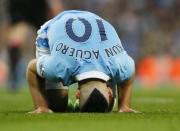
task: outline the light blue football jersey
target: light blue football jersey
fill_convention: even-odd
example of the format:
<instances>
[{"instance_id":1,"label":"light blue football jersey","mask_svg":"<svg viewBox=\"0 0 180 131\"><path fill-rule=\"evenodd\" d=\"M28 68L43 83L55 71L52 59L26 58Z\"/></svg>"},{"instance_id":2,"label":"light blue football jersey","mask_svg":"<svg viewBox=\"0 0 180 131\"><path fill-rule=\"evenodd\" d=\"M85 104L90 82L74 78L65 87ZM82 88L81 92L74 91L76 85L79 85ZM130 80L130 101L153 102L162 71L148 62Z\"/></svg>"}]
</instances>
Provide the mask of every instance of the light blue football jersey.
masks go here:
<instances>
[{"instance_id":1,"label":"light blue football jersey","mask_svg":"<svg viewBox=\"0 0 180 131\"><path fill-rule=\"evenodd\" d=\"M54 18L44 24L38 32L36 43L38 49L48 53L49 55L38 56L38 67L40 71L40 75L45 77L47 79L57 81L61 81L66 86L78 81L90 78L98 78L107 81L110 79L118 83L131 77L135 70L134 62L130 56L126 52L122 46L120 39L117 34L113 26L105 20L97 15L90 12L84 11L71 10L69 11L65 11L61 13Z\"/></svg>"}]
</instances>

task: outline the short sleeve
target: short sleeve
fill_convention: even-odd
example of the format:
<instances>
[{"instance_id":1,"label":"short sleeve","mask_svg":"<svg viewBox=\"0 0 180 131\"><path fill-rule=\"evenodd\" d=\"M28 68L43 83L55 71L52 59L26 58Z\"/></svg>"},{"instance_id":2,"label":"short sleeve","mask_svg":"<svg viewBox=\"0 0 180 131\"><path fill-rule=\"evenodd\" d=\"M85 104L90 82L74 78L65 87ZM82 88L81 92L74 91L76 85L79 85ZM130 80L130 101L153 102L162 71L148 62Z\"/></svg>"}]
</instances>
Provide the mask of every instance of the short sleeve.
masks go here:
<instances>
[{"instance_id":1,"label":"short sleeve","mask_svg":"<svg viewBox=\"0 0 180 131\"><path fill-rule=\"evenodd\" d=\"M47 22L42 26L41 27L38 31L37 33L36 44L36 58L38 58L43 55L47 55L51 53L50 52L49 46L47 33L50 22L49 20L48 22Z\"/></svg>"},{"instance_id":2,"label":"short sleeve","mask_svg":"<svg viewBox=\"0 0 180 131\"><path fill-rule=\"evenodd\" d=\"M120 81L118 83L123 81L126 80L130 79L132 77L135 72L135 65L134 60L129 56L127 56L121 59L121 65L120 63L119 67L116 79L118 80L116 81Z\"/></svg>"}]
</instances>

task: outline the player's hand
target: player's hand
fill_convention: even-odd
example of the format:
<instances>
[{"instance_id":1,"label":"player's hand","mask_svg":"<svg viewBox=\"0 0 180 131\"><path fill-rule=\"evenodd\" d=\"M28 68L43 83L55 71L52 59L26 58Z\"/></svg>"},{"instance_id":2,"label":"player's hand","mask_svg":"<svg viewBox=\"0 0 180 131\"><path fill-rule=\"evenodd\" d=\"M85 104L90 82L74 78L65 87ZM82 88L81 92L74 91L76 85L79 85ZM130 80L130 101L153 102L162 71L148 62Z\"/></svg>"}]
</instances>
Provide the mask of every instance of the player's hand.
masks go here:
<instances>
[{"instance_id":1,"label":"player's hand","mask_svg":"<svg viewBox=\"0 0 180 131\"><path fill-rule=\"evenodd\" d=\"M31 114L35 114L46 113L52 113L54 112L50 109L45 107L39 107L35 110L27 113Z\"/></svg>"},{"instance_id":2,"label":"player's hand","mask_svg":"<svg viewBox=\"0 0 180 131\"><path fill-rule=\"evenodd\" d=\"M119 110L120 113L142 113L140 112L135 110L129 107L125 106L126 107L121 107Z\"/></svg>"}]
</instances>

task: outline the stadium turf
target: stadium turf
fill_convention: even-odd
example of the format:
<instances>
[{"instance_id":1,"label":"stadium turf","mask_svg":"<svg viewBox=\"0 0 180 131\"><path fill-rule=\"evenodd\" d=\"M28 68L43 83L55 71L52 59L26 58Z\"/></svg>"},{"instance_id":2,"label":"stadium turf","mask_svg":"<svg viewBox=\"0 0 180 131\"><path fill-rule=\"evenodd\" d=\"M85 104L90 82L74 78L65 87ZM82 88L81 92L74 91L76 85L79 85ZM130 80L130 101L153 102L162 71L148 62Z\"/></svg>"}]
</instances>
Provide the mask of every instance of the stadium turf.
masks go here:
<instances>
[{"instance_id":1,"label":"stadium turf","mask_svg":"<svg viewBox=\"0 0 180 131\"><path fill-rule=\"evenodd\" d=\"M32 103L30 95L27 89L22 89L18 94L10 93L6 90L4 88L0 88L0 131L62 131L122 131L180 131L180 89L175 89L171 88L165 88L146 90L148 89L140 89L138 88L134 89L132 106L143 113L137 114L128 113L124 114L115 112L109 113L63 113L34 115L25 113L33 109Z\"/></svg>"}]
</instances>

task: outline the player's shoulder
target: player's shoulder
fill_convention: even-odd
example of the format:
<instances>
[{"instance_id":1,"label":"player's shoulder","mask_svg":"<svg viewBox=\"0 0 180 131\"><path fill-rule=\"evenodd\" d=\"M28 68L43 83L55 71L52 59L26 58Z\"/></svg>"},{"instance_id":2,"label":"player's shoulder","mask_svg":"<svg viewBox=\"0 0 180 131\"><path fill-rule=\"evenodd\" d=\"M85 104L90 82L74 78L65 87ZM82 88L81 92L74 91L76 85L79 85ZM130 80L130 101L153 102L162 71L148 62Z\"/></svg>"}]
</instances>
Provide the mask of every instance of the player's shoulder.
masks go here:
<instances>
[{"instance_id":1,"label":"player's shoulder","mask_svg":"<svg viewBox=\"0 0 180 131\"><path fill-rule=\"evenodd\" d=\"M45 30L50 26L57 21L62 22L68 19L69 18L76 18L74 19L79 18L83 17L81 18L92 19L100 19L106 21L98 15L94 13L88 11L78 10L66 10L61 12L60 13L50 20L44 23L39 30L40 33L42 30Z\"/></svg>"},{"instance_id":2,"label":"player's shoulder","mask_svg":"<svg viewBox=\"0 0 180 131\"><path fill-rule=\"evenodd\" d=\"M89 19L94 19L94 18L98 19L101 17L96 14L88 11L76 10L67 10L62 12L52 19L53 22L54 20L54 22L58 20L64 21L70 18L77 19L78 18L82 18L80 17L84 18Z\"/></svg>"},{"instance_id":3,"label":"player's shoulder","mask_svg":"<svg viewBox=\"0 0 180 131\"><path fill-rule=\"evenodd\" d=\"M49 29L53 28L57 28L57 27L65 25L65 22L66 24L68 20L75 19L73 20L79 19L81 21L80 19L82 18L84 22L85 20L86 24L87 22L93 25L97 24L95 23L102 24L98 22L103 22L106 27L107 29L108 27L108 30L112 31L113 26L107 21L101 17L94 13L88 11L76 10L67 10L65 11L64 11L60 13L56 16L42 25L40 29L38 31L38 35L41 34L43 38L44 35L42 34L47 34L48 30Z\"/></svg>"},{"instance_id":4,"label":"player's shoulder","mask_svg":"<svg viewBox=\"0 0 180 131\"><path fill-rule=\"evenodd\" d=\"M65 11L64 11L59 14L51 20L50 25L52 25L57 22L58 23L59 23L63 24L67 22L67 20L72 19L76 20L78 19L80 20L81 18L85 20L86 21L90 22L90 24L94 23L94 21L99 23L99 20L103 22L105 24L111 28L114 28L111 23L110 23L105 19L98 15L92 12L80 10L67 10Z\"/></svg>"},{"instance_id":5,"label":"player's shoulder","mask_svg":"<svg viewBox=\"0 0 180 131\"><path fill-rule=\"evenodd\" d=\"M66 10L62 12L55 17L53 18L56 19L57 19L65 15L73 15L78 16L83 15L90 16L91 15L99 17L98 16L98 15L94 13L88 11L82 10Z\"/></svg>"},{"instance_id":6,"label":"player's shoulder","mask_svg":"<svg viewBox=\"0 0 180 131\"><path fill-rule=\"evenodd\" d=\"M80 16L88 17L93 15L94 16L99 17L95 14L87 11L75 10L66 10L61 12L53 18L49 20L42 25L38 31L38 34L45 30L47 30L49 26L56 22L57 21L61 20L62 21L68 17L69 19L69 17L73 18L82 17Z\"/></svg>"}]
</instances>

